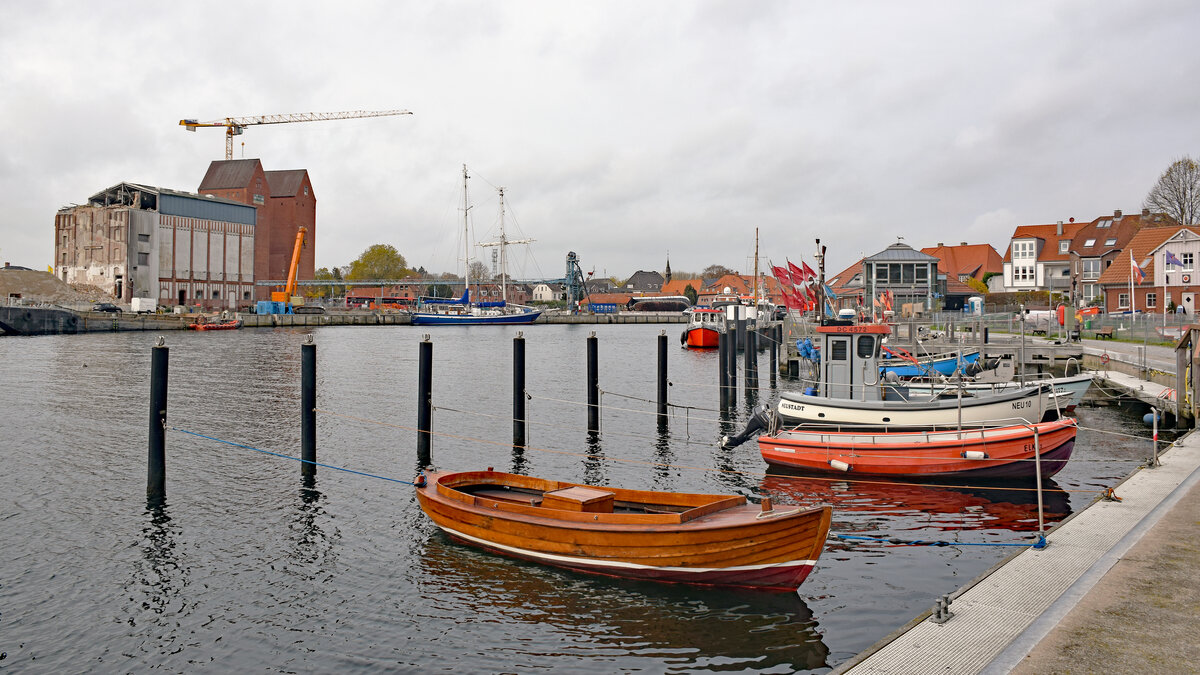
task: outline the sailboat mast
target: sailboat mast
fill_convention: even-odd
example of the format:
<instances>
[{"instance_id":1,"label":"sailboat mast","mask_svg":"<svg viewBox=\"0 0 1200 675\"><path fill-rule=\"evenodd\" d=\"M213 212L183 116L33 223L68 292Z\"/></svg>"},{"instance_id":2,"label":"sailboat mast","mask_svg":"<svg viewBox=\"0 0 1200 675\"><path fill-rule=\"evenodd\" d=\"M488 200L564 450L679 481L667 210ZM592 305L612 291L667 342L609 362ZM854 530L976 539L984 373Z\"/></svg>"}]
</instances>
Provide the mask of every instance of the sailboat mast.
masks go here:
<instances>
[{"instance_id":1,"label":"sailboat mast","mask_svg":"<svg viewBox=\"0 0 1200 675\"><path fill-rule=\"evenodd\" d=\"M759 261L759 230L756 226L755 231L755 245L753 294L756 310L760 299L759 292L759 269L758 265Z\"/></svg>"},{"instance_id":2,"label":"sailboat mast","mask_svg":"<svg viewBox=\"0 0 1200 675\"><path fill-rule=\"evenodd\" d=\"M502 300L507 303L506 286L507 267L506 264L506 238L504 226L505 218L504 187L498 187L500 207L500 268L502 292Z\"/></svg>"},{"instance_id":3,"label":"sailboat mast","mask_svg":"<svg viewBox=\"0 0 1200 675\"><path fill-rule=\"evenodd\" d=\"M465 289L468 295L469 301L470 271L470 249L469 222L468 175L467 166L463 163L463 202L464 224L464 234L463 238L464 246L464 277Z\"/></svg>"}]
</instances>

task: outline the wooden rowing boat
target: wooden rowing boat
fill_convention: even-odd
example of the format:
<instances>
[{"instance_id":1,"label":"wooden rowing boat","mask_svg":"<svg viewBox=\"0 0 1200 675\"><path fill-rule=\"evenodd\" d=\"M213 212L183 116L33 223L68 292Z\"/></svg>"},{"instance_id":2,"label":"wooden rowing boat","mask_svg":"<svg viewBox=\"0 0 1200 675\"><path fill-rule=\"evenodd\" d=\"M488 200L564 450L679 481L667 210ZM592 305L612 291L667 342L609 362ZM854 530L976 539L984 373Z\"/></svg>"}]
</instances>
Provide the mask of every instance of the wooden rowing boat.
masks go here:
<instances>
[{"instance_id":1,"label":"wooden rowing boat","mask_svg":"<svg viewBox=\"0 0 1200 675\"><path fill-rule=\"evenodd\" d=\"M1050 477L1065 465L1073 450L1077 427L1075 419L1063 418L1038 424L965 428L961 429L876 432L864 431L783 430L758 437L760 452L768 464L817 473L862 476L944 477L967 476L998 478L1034 476L1039 470L1033 461L1036 454L1040 459L1040 475Z\"/></svg>"},{"instance_id":2,"label":"wooden rowing boat","mask_svg":"<svg viewBox=\"0 0 1200 675\"><path fill-rule=\"evenodd\" d=\"M583 572L635 579L794 591L810 573L823 548L830 526L831 508L773 507L767 498L759 508L740 496L643 491L581 485L488 470L426 474L418 479L417 496L422 510L450 537L501 554Z\"/></svg>"}]
</instances>

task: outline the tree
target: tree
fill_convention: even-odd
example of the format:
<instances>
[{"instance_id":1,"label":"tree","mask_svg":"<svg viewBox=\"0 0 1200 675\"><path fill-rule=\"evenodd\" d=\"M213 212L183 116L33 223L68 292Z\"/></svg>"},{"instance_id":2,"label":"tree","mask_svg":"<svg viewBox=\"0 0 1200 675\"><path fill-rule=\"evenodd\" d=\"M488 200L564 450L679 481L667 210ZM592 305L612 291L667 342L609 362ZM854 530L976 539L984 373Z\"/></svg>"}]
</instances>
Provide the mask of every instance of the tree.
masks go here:
<instances>
[{"instance_id":1,"label":"tree","mask_svg":"<svg viewBox=\"0 0 1200 675\"><path fill-rule=\"evenodd\" d=\"M688 284L685 288L683 292L693 306L697 303L698 293L692 284Z\"/></svg>"},{"instance_id":2,"label":"tree","mask_svg":"<svg viewBox=\"0 0 1200 675\"><path fill-rule=\"evenodd\" d=\"M1190 157L1186 156L1175 161L1160 177L1146 198L1144 206L1154 212L1160 212L1169 215L1182 225L1196 224L1200 211L1200 165Z\"/></svg>"},{"instance_id":3,"label":"tree","mask_svg":"<svg viewBox=\"0 0 1200 675\"><path fill-rule=\"evenodd\" d=\"M405 259L393 246L384 244L377 244L370 247L357 259L351 263L349 271L344 277L348 280L394 280L401 279L409 274Z\"/></svg>"},{"instance_id":4,"label":"tree","mask_svg":"<svg viewBox=\"0 0 1200 675\"><path fill-rule=\"evenodd\" d=\"M492 279L492 275L487 265L477 260L470 262L469 275L470 279L474 282L485 282Z\"/></svg>"},{"instance_id":5,"label":"tree","mask_svg":"<svg viewBox=\"0 0 1200 675\"><path fill-rule=\"evenodd\" d=\"M726 275L736 275L739 273L722 265L714 264L707 267L701 272L701 276L706 279L713 279L722 277Z\"/></svg>"},{"instance_id":6,"label":"tree","mask_svg":"<svg viewBox=\"0 0 1200 675\"><path fill-rule=\"evenodd\" d=\"M314 279L318 281L325 281L334 282L343 280L341 269L333 266L332 270L328 268L321 268L315 271ZM337 285L331 283L329 286L317 287L317 297L326 298L345 295L345 286Z\"/></svg>"}]
</instances>

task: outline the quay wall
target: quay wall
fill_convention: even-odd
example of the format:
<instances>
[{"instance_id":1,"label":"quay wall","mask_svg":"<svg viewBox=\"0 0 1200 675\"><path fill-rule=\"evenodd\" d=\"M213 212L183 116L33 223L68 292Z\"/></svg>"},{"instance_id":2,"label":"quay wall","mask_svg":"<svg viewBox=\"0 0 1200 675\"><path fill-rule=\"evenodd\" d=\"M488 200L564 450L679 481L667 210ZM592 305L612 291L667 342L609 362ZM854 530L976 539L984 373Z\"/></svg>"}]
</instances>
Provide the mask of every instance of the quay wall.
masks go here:
<instances>
[{"instance_id":1,"label":"quay wall","mask_svg":"<svg viewBox=\"0 0 1200 675\"><path fill-rule=\"evenodd\" d=\"M184 330L196 318L196 314L172 314L81 312L60 308L15 306L11 307L0 307L0 335L36 335L71 334L91 332ZM276 315L237 313L245 328L361 325L410 325L409 316L405 313L353 311L322 314L280 314ZM584 315L541 315L536 324L655 324L686 323L686 316L679 313L640 312L634 313Z\"/></svg>"}]
</instances>

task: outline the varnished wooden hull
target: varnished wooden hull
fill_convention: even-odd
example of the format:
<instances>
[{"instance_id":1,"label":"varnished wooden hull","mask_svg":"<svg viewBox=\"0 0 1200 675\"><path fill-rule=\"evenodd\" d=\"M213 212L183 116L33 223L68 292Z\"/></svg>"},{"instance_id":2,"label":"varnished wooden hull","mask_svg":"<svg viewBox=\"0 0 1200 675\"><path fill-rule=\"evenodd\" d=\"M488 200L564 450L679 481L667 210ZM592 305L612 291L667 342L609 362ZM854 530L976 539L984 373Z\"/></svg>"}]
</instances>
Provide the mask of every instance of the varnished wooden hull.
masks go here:
<instances>
[{"instance_id":1,"label":"varnished wooden hull","mask_svg":"<svg viewBox=\"0 0 1200 675\"><path fill-rule=\"evenodd\" d=\"M816 473L860 476L927 477L969 476L999 478L1035 476L1039 469L1033 462L1036 430L1042 477L1050 477L1062 469L1072 452L1077 429L1074 419L1065 418L1028 427L1022 425L959 431L859 432L786 431L758 437L760 452L768 464Z\"/></svg>"},{"instance_id":2,"label":"varnished wooden hull","mask_svg":"<svg viewBox=\"0 0 1200 675\"><path fill-rule=\"evenodd\" d=\"M548 493L573 487L589 487L491 471L430 475L426 486L416 489L422 510L451 537L495 552L558 567L625 578L794 591L811 571L824 546L830 523L830 507L805 509L783 505L766 512L738 497L593 488L615 495L616 510L608 512L580 512L547 507L496 496L504 487ZM632 504L650 504L655 512L633 512L622 507ZM498 486L497 490L477 490L481 486Z\"/></svg>"}]
</instances>

